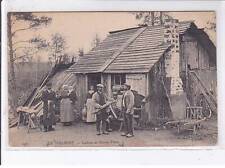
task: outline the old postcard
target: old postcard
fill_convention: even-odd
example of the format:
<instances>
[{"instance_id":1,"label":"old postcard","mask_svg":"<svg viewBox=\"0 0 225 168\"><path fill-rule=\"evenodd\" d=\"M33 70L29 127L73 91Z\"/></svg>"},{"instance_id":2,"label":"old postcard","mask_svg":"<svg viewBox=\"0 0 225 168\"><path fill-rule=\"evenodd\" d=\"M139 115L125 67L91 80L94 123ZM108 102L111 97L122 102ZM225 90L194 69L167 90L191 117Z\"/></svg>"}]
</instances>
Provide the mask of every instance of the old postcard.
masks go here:
<instances>
[{"instance_id":1,"label":"old postcard","mask_svg":"<svg viewBox=\"0 0 225 168\"><path fill-rule=\"evenodd\" d=\"M172 11L86 12L59 12L7 12L8 52L8 93L9 97L8 126L8 141L10 147L162 147L213 146L217 145L218 130L217 125L217 70L216 37L216 15L215 11L176 12Z\"/></svg>"}]
</instances>

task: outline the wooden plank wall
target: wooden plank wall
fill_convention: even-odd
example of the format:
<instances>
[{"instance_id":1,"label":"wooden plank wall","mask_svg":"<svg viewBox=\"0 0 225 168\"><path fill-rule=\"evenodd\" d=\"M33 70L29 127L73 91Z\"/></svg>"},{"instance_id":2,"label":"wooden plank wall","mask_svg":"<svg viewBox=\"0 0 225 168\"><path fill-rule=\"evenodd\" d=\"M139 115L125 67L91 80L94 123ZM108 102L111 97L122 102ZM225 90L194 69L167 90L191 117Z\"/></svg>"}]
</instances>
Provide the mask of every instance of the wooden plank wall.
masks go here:
<instances>
[{"instance_id":1,"label":"wooden plank wall","mask_svg":"<svg viewBox=\"0 0 225 168\"><path fill-rule=\"evenodd\" d=\"M202 47L202 45L198 43L198 47L199 61L199 69L203 70L208 69L210 69L210 65L209 61L210 63L209 59L209 55L206 50Z\"/></svg>"},{"instance_id":2,"label":"wooden plank wall","mask_svg":"<svg viewBox=\"0 0 225 168\"><path fill-rule=\"evenodd\" d=\"M165 76L165 70L162 66L162 62L158 62L158 63L154 65L154 66L149 73L148 77L149 83L149 93L147 96L146 100L145 109L142 113L142 122L146 124L146 123L152 125L156 125L158 124L165 119L171 118L171 110L169 106L169 102L165 91L161 81L160 80L160 76L163 75Z\"/></svg>"},{"instance_id":3,"label":"wooden plank wall","mask_svg":"<svg viewBox=\"0 0 225 168\"><path fill-rule=\"evenodd\" d=\"M201 70L195 71L198 75L200 78L200 79L204 84L208 91L210 91L215 95L213 96L217 97L217 73L216 69L212 69L208 70Z\"/></svg>"},{"instance_id":4,"label":"wooden plank wall","mask_svg":"<svg viewBox=\"0 0 225 168\"><path fill-rule=\"evenodd\" d=\"M181 71L185 71L185 64L186 60L188 65L189 64L191 69L210 69L210 57L207 51L202 45L199 41L199 40L189 34L185 34L182 38L181 47L181 67Z\"/></svg>"},{"instance_id":5,"label":"wooden plank wall","mask_svg":"<svg viewBox=\"0 0 225 168\"><path fill-rule=\"evenodd\" d=\"M137 91L139 95L140 94L144 96L147 96L146 91L147 86L145 85L147 85L146 80L146 74L126 74L126 83L130 84L132 88L130 89Z\"/></svg>"},{"instance_id":6,"label":"wooden plank wall","mask_svg":"<svg viewBox=\"0 0 225 168\"><path fill-rule=\"evenodd\" d=\"M213 90L214 94L217 95L216 68L214 64L210 63L210 56L206 48L203 47L203 46L198 39L194 37L187 33L182 37L181 46L181 73L183 82L185 87L184 88L187 93L188 98L191 104L194 105L196 104L198 95L200 94L198 90L198 88L197 90L190 79L188 82L184 76L185 68L185 63L187 59L187 64L190 64L192 69L198 74L202 81L204 83L208 90Z\"/></svg>"}]
</instances>

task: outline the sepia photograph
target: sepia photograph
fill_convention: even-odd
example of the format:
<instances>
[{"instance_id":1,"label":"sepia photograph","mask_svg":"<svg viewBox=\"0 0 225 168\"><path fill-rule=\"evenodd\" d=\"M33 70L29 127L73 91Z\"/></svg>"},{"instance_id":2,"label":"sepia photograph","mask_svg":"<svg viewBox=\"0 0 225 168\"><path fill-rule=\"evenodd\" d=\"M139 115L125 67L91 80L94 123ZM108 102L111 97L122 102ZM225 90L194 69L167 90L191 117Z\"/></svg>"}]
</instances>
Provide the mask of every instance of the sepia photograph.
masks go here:
<instances>
[{"instance_id":1,"label":"sepia photograph","mask_svg":"<svg viewBox=\"0 0 225 168\"><path fill-rule=\"evenodd\" d=\"M182 147L213 146L218 145L217 100L217 64L216 41L216 11L210 11L99 11L62 11L58 12L7 12L8 100L8 146L13 147L52 147Z\"/></svg>"}]
</instances>

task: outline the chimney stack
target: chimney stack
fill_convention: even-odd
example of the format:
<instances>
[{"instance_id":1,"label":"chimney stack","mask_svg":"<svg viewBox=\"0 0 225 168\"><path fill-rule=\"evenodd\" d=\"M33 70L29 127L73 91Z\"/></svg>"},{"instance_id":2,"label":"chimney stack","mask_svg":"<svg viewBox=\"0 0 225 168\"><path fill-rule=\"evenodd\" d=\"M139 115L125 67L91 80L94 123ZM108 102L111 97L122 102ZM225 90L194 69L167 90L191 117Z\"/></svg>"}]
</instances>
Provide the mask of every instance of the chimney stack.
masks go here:
<instances>
[{"instance_id":1,"label":"chimney stack","mask_svg":"<svg viewBox=\"0 0 225 168\"><path fill-rule=\"evenodd\" d=\"M180 54L179 35L179 21L176 19L165 19L164 26L164 42L171 45L170 51L166 54L165 66L166 70L166 77L170 77L171 79L171 83L170 94L172 95L182 93L183 91L182 81L179 74L180 64Z\"/></svg>"}]
</instances>

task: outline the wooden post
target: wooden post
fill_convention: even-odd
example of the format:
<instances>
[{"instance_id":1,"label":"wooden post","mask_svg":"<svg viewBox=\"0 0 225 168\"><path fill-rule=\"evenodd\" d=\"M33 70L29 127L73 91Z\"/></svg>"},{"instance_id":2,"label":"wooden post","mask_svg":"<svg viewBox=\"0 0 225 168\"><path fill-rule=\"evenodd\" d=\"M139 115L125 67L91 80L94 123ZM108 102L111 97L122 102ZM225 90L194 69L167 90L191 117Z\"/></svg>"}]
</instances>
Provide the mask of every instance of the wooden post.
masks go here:
<instances>
[{"instance_id":1,"label":"wooden post","mask_svg":"<svg viewBox=\"0 0 225 168\"><path fill-rule=\"evenodd\" d=\"M108 96L111 97L112 97L112 93L111 82L111 74L107 74L107 84Z\"/></svg>"},{"instance_id":2,"label":"wooden post","mask_svg":"<svg viewBox=\"0 0 225 168\"><path fill-rule=\"evenodd\" d=\"M146 73L145 77L146 76L145 78L146 82L145 94L145 97L149 95L149 73Z\"/></svg>"},{"instance_id":3,"label":"wooden post","mask_svg":"<svg viewBox=\"0 0 225 168\"><path fill-rule=\"evenodd\" d=\"M85 74L85 91L88 91L88 76L89 75Z\"/></svg>"},{"instance_id":4,"label":"wooden post","mask_svg":"<svg viewBox=\"0 0 225 168\"><path fill-rule=\"evenodd\" d=\"M186 86L185 90L186 88L186 94L188 91L188 84L189 86L188 77L188 58L184 51L185 47L185 42L184 40L182 47L182 56L184 57L185 65L185 81L186 79L185 86L186 84L185 88Z\"/></svg>"},{"instance_id":5,"label":"wooden post","mask_svg":"<svg viewBox=\"0 0 225 168\"><path fill-rule=\"evenodd\" d=\"M200 48L199 50L199 45L197 41L197 45L198 57L198 69L201 69L200 60L200 52L199 54L200 50L199 52Z\"/></svg>"},{"instance_id":6,"label":"wooden post","mask_svg":"<svg viewBox=\"0 0 225 168\"><path fill-rule=\"evenodd\" d=\"M101 81L102 85L104 82L104 78L102 72L101 74Z\"/></svg>"}]
</instances>

